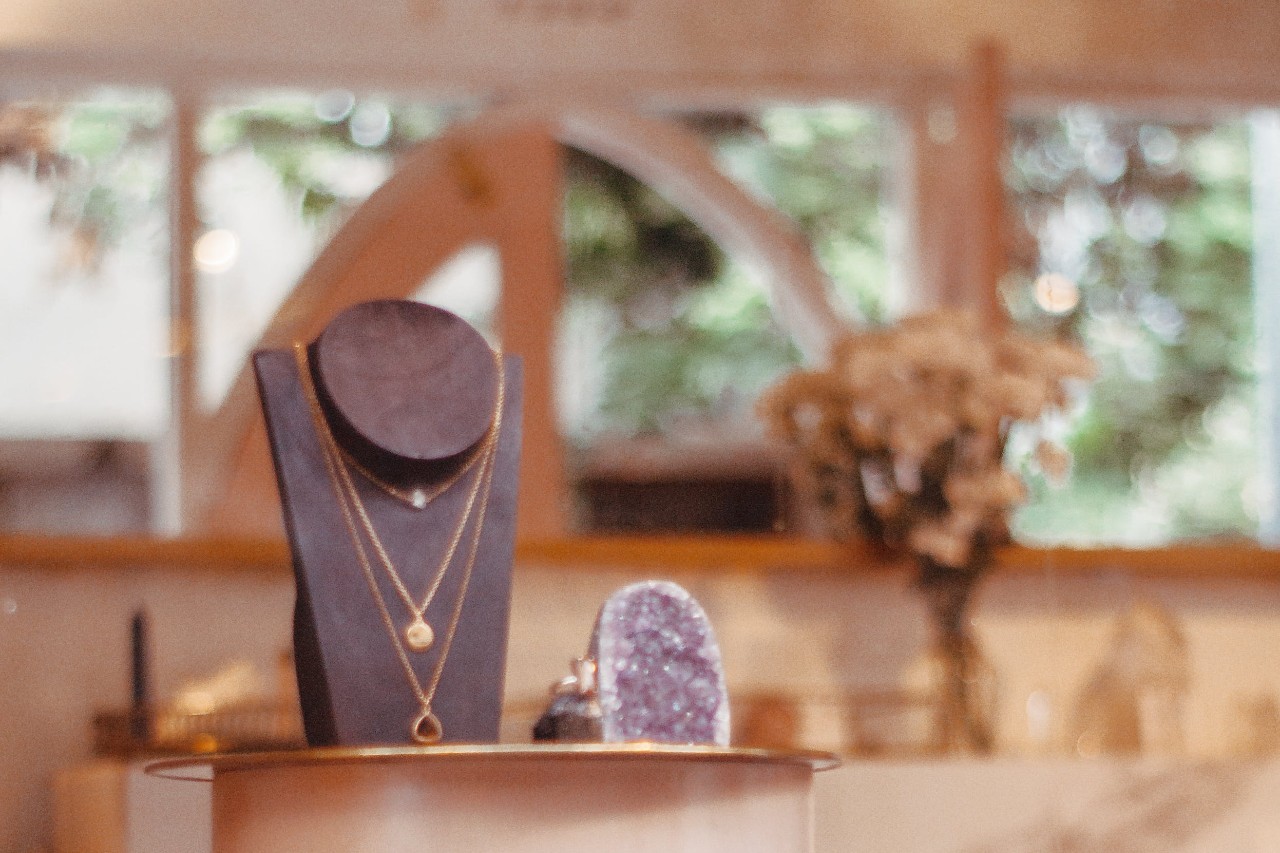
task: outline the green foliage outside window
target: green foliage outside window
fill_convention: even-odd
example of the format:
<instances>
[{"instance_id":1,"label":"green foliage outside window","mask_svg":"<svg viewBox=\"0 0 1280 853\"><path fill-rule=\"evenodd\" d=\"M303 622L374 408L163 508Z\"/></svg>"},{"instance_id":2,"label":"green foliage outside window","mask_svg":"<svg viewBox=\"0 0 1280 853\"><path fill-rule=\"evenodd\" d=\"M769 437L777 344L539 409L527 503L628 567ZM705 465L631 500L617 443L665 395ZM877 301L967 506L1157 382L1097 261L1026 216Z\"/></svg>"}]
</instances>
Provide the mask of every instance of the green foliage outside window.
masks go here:
<instances>
[{"instance_id":1,"label":"green foliage outside window","mask_svg":"<svg viewBox=\"0 0 1280 853\"><path fill-rule=\"evenodd\" d=\"M587 443L594 436L660 434L675 441L715 424L722 434L749 435L757 428L751 411L760 390L800 359L797 350L774 320L766 289L673 207L631 177L585 154L570 152L566 196L565 231L570 321L577 313L592 318L600 361L595 381L595 407L569 426L570 438ZM844 106L768 108L754 113L701 114L684 118L712 147L728 173L793 219L810 240L850 312L874 319L885 313L887 266L884 235L885 121L871 110Z\"/></svg>"},{"instance_id":2,"label":"green foliage outside window","mask_svg":"<svg viewBox=\"0 0 1280 853\"><path fill-rule=\"evenodd\" d=\"M1251 284L1250 154L1247 127L1243 122L1176 124L1124 119L1081 107L1050 117L1013 122L1008 178L1017 233L1016 270L1005 293L1019 322L1079 338L1096 358L1101 371L1067 437L1076 459L1071 483L1060 491L1038 481L1035 499L1019 518L1019 534L1035 541L1094 541L1150 544L1187 537L1251 535L1256 527L1256 482L1254 305ZM1079 287L1079 303L1056 314L1037 304L1034 280L1041 273L1059 273Z\"/></svg>"},{"instance_id":3,"label":"green foliage outside window","mask_svg":"<svg viewBox=\"0 0 1280 853\"><path fill-rule=\"evenodd\" d=\"M440 133L455 111L434 104L374 97L357 97L349 92L336 90L317 94L288 91L240 95L208 110L200 125L200 146L206 156L215 157L245 149L269 166L286 189L296 194L301 214L311 221L324 221L327 217L348 212L351 206L362 201L368 190L351 193L349 173L362 169L362 159L375 168L413 148L422 141Z\"/></svg>"}]
</instances>

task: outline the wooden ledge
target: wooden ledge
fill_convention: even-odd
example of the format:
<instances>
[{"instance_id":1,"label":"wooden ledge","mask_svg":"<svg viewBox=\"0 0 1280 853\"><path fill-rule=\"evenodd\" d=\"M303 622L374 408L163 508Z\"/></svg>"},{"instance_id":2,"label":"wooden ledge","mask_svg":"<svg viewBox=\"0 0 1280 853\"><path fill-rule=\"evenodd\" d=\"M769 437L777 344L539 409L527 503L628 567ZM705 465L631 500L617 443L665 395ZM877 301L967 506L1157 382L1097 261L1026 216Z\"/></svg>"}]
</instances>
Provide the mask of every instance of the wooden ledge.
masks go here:
<instances>
[{"instance_id":1,"label":"wooden ledge","mask_svg":"<svg viewBox=\"0 0 1280 853\"><path fill-rule=\"evenodd\" d=\"M520 540L515 548L518 565L590 571L606 568L662 568L677 572L718 573L766 571L797 572L864 573L902 569L907 561L891 557L865 543L837 543L778 535L668 536L591 536ZM161 539L142 537L91 538L0 535L0 567L19 567L66 571L142 567L206 570L216 573L254 572L285 574L290 560L287 544L281 540L216 537ZM1169 578L1217 578L1280 580L1280 551L1245 542L1192 544L1151 549L1006 547L997 554L997 571L1022 575L1080 575L1106 572Z\"/></svg>"},{"instance_id":2,"label":"wooden ledge","mask_svg":"<svg viewBox=\"0 0 1280 853\"><path fill-rule=\"evenodd\" d=\"M55 569L59 570L158 567L181 569L208 569L215 572L245 570L283 573L288 567L290 559L287 544L282 540L223 537L199 537L168 539L140 536L101 537L6 535L0 537L0 566Z\"/></svg>"}]
</instances>

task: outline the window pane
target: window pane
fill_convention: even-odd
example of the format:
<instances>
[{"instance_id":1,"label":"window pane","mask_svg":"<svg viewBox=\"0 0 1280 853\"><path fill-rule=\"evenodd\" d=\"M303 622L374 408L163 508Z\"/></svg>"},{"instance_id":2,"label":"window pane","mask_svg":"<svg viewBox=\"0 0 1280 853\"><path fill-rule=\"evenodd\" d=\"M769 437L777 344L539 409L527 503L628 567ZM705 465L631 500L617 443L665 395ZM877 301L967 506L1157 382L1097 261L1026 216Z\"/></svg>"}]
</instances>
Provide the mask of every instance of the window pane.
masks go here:
<instances>
[{"instance_id":1,"label":"window pane","mask_svg":"<svg viewBox=\"0 0 1280 853\"><path fill-rule=\"evenodd\" d=\"M848 103L809 106L774 106L720 126L712 119L703 125L725 171L754 193L790 217L808 239L821 265L830 277L837 297L854 313L874 323L894 313L902 295L889 286L892 278L888 234L897 226L897 212L889 201L891 143L895 127L883 111Z\"/></svg>"},{"instance_id":2,"label":"window pane","mask_svg":"<svg viewBox=\"0 0 1280 853\"><path fill-rule=\"evenodd\" d=\"M1017 225L1016 270L1004 292L1020 324L1079 338L1094 356L1101 371L1073 420L1056 425L1074 453L1074 471L1064 489L1034 478L1034 499L1017 520L1017 534L1026 541L1147 545L1191 537L1253 534L1257 524L1257 451L1254 322L1251 265L1250 157L1247 127L1243 121L1173 123L1122 116L1081 105L1051 117L1017 119L1012 125L1009 191Z\"/></svg>"},{"instance_id":3,"label":"window pane","mask_svg":"<svg viewBox=\"0 0 1280 853\"><path fill-rule=\"evenodd\" d=\"M321 248L351 214L394 170L397 157L441 130L451 114L444 106L341 91L321 92L278 91L231 94L207 110L200 127L200 146L206 158L197 189L203 228L196 247L201 343L200 391L205 406L218 406L272 317Z\"/></svg>"},{"instance_id":4,"label":"window pane","mask_svg":"<svg viewBox=\"0 0 1280 853\"><path fill-rule=\"evenodd\" d=\"M149 440L161 435L167 423L167 127L169 110L166 98L149 92L111 90L70 97L0 102L0 278L0 438L95 438Z\"/></svg>"},{"instance_id":5,"label":"window pane","mask_svg":"<svg viewBox=\"0 0 1280 853\"><path fill-rule=\"evenodd\" d=\"M765 284L721 252L708 236L649 189L618 170L582 153L570 152L564 236L568 258L568 301L564 347L576 355L564 358L564 369L582 371L566 378L565 431L580 443L602 433L676 435L692 422L743 433L757 429L750 410L759 390L798 360L797 351L773 319ZM701 133L730 175L793 219L811 242L843 299L870 319L880 319L891 304L885 236L890 215L885 199L888 122L880 112L854 106L771 107L753 112L689 115L683 119Z\"/></svg>"},{"instance_id":6,"label":"window pane","mask_svg":"<svg viewBox=\"0 0 1280 853\"><path fill-rule=\"evenodd\" d=\"M416 301L441 307L459 316L479 331L494 345L500 344L496 327L496 317L501 287L501 260L496 247L487 243L467 245L429 275L412 298Z\"/></svg>"},{"instance_id":7,"label":"window pane","mask_svg":"<svg viewBox=\"0 0 1280 853\"><path fill-rule=\"evenodd\" d=\"M170 106L164 95L144 90L105 90L0 99L0 356L0 529L29 532L110 534L147 529L149 509L149 443L160 437L168 426L168 142Z\"/></svg>"},{"instance_id":8,"label":"window pane","mask_svg":"<svg viewBox=\"0 0 1280 853\"><path fill-rule=\"evenodd\" d=\"M569 152L564 226L568 273L567 296L560 333L560 398L563 430L573 451L575 476L587 491L584 502L646 500L600 481L644 468L653 485L653 512L636 523L648 529L663 529L693 517L692 506L670 510L673 483L699 507L726 501L714 480L728 475L753 480L735 483L732 495L770 502L776 476L753 410L760 391L800 361L797 349L776 322L764 281L721 251L703 231L651 190L615 168L580 152ZM886 233L888 216L883 200L888 122L879 114L856 106L769 107L750 112L685 115L678 118L700 133L727 173L792 218L811 241L842 299L866 316L878 319L888 308ZM739 507L705 523L718 528L769 527L778 508ZM611 527L627 526L617 506L590 509L586 525L605 517ZM696 480L706 500L698 500L688 479Z\"/></svg>"},{"instance_id":9,"label":"window pane","mask_svg":"<svg viewBox=\"0 0 1280 853\"><path fill-rule=\"evenodd\" d=\"M701 430L749 430L755 389L798 358L794 349L774 321L764 287L726 257L709 236L651 190L614 167L579 152L570 152L566 193L567 296L561 345L566 392L561 399L576 404L566 412L568 435L584 444L602 436L627 437L658 435L691 440Z\"/></svg>"}]
</instances>

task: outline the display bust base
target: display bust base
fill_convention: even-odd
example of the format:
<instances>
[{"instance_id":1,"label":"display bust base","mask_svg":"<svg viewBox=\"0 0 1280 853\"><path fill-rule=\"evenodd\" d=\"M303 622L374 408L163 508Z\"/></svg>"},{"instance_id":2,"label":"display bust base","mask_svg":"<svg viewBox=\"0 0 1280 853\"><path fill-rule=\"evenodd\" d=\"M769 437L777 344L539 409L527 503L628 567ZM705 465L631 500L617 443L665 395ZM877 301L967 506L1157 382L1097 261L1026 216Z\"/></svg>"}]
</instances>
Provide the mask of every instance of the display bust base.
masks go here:
<instances>
[{"instance_id":1,"label":"display bust base","mask_svg":"<svg viewBox=\"0 0 1280 853\"><path fill-rule=\"evenodd\" d=\"M815 771L837 766L838 760L827 754L691 746L574 744L541 746L459 745L424 747L323 748L290 752L239 754L157 762L147 769L157 776L213 782L213 853L335 853L359 850L371 853L464 853L499 850L509 853L563 853L573 851L740 853L745 850L767 850L773 853L812 853L812 779Z\"/></svg>"}]
</instances>

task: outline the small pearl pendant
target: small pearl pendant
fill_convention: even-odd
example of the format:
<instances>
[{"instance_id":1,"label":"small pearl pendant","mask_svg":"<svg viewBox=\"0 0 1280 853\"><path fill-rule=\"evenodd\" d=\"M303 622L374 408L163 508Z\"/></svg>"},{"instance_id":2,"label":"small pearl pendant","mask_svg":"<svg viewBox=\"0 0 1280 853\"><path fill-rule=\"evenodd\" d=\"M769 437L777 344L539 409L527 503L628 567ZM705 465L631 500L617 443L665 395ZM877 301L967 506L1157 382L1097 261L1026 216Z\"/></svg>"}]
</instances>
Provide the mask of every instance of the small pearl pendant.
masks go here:
<instances>
[{"instance_id":1,"label":"small pearl pendant","mask_svg":"<svg viewBox=\"0 0 1280 853\"><path fill-rule=\"evenodd\" d=\"M416 652L423 652L429 649L434 644L435 634L430 625L419 615L405 630L405 641L409 649Z\"/></svg>"}]
</instances>

